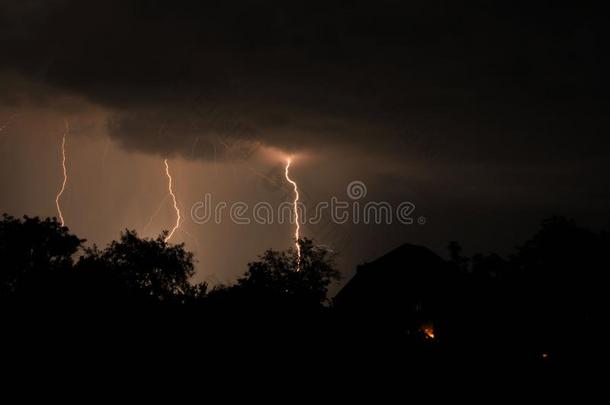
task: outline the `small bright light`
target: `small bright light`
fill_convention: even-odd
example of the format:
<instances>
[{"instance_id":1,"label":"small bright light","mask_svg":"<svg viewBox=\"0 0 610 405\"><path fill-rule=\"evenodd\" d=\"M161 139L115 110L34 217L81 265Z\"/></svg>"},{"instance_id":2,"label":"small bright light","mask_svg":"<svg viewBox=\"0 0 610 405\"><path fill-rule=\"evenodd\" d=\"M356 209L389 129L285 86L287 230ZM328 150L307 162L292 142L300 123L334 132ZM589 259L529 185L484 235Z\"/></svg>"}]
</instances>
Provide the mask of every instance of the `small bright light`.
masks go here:
<instances>
[{"instance_id":1,"label":"small bright light","mask_svg":"<svg viewBox=\"0 0 610 405\"><path fill-rule=\"evenodd\" d=\"M436 339L435 338L435 332L432 324L426 324L421 327L421 331L423 332L427 339L432 340Z\"/></svg>"}]
</instances>

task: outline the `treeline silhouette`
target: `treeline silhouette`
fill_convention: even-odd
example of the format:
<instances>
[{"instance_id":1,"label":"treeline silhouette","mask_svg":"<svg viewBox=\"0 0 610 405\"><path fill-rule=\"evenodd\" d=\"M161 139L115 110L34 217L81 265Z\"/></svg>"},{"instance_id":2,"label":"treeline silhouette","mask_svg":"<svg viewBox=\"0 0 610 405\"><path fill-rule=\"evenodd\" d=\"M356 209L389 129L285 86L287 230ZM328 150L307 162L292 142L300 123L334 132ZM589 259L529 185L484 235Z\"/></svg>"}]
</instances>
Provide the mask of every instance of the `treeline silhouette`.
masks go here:
<instances>
[{"instance_id":1,"label":"treeline silhouette","mask_svg":"<svg viewBox=\"0 0 610 405\"><path fill-rule=\"evenodd\" d=\"M266 251L259 260L248 264L247 272L231 286L219 285L210 290L206 283L190 283L195 273L193 254L185 250L183 244L174 245L166 242L167 232L163 232L156 239L140 238L134 230L125 230L118 241L113 241L101 251L97 246L86 247L83 240L70 233L68 227L63 227L54 219L29 218L17 219L5 214L0 224L0 255L2 262L0 285L0 297L5 304L35 306L73 305L106 308L133 306L170 306L210 304L217 307L221 302L229 308L247 302L247 307L264 306L269 310L276 305L304 308L317 308L327 302L327 288L332 281L339 279L332 255L326 250L315 246L311 240L305 239L300 241L302 255L300 271L296 272L296 258L293 252Z\"/></svg>"},{"instance_id":2,"label":"treeline silhouette","mask_svg":"<svg viewBox=\"0 0 610 405\"><path fill-rule=\"evenodd\" d=\"M512 366L530 370L546 370L562 364L593 360L600 346L596 332L605 322L606 295L602 277L609 267L610 233L587 230L567 219L556 216L543 222L540 230L507 258L491 253L465 257L458 242L449 243L449 260L445 260L423 247L406 244L376 260L359 266L357 273L331 301L327 295L330 284L339 279L334 254L306 239L300 240L302 256L298 273L295 251L267 251L248 266L246 272L232 285L209 286L205 283L193 284L194 256L181 245L165 243L166 232L155 239L140 238L135 231L126 230L105 248L91 247L53 219L15 218L5 214L0 222L0 294L5 330L20 331L35 329L49 338L76 334L81 338L104 340L105 347L122 347L123 353L152 348L157 354L173 350L186 339L193 344L202 343L206 351L236 352L260 362L289 360L311 366L334 359L334 367L347 372L389 363L404 368L433 370L468 365L486 368ZM140 343L132 346L111 337L118 333L131 343L136 335ZM151 335L165 343L159 347L151 342ZM227 254L237 247L227 247Z\"/></svg>"}]
</instances>

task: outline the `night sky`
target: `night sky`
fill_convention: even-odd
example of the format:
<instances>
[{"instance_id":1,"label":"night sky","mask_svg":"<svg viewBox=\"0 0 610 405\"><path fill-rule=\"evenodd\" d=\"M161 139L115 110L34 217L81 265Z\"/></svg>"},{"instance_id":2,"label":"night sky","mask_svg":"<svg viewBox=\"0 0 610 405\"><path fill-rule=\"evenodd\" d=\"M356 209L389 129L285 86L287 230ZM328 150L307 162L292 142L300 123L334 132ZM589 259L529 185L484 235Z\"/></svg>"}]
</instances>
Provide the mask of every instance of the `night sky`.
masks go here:
<instances>
[{"instance_id":1,"label":"night sky","mask_svg":"<svg viewBox=\"0 0 610 405\"><path fill-rule=\"evenodd\" d=\"M345 200L347 184L357 179L368 187L364 201L411 202L416 206L413 225L333 224L328 217L320 225L303 225L301 234L338 251L342 271L348 277L358 264L374 258L405 242L425 245L444 255L449 240L459 240L470 254L475 251L506 253L532 233L543 218L556 214L571 216L583 224L600 227L608 224L610 201L608 90L607 16L586 2L522 2L366 1L270 1L0 0L0 211L15 215L56 216L55 197L62 183L61 144L67 120L70 128L66 140L68 179L61 203L67 226L79 236L103 246L127 227L149 237L171 228L176 218L167 190L163 159L169 159L177 200L186 219L171 242L182 242L197 255L197 280L228 284L245 271L247 263L268 248L287 249L293 245L291 224L255 225L192 223L189 211L208 192L214 201L278 204L292 199L291 186L282 178L286 157L293 156L291 176L297 182L307 206L336 197Z\"/></svg>"}]
</instances>

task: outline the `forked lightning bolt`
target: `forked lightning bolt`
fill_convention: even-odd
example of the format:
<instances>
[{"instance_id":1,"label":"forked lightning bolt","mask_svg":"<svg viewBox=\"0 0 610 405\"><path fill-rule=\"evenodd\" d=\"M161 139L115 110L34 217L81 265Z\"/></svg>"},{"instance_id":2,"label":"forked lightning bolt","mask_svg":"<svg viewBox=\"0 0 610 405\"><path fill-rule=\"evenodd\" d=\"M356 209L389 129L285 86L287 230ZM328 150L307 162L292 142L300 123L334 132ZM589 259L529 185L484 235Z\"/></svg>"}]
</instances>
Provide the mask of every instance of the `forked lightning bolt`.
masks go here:
<instances>
[{"instance_id":1,"label":"forked lightning bolt","mask_svg":"<svg viewBox=\"0 0 610 405\"><path fill-rule=\"evenodd\" d=\"M301 248L299 242L299 235L300 229L298 208L299 194L298 190L297 183L290 178L289 174L289 170L291 163L291 158L288 158L286 162L285 171L285 176L288 182L293 186L294 190L295 197L293 201L294 216L296 225L295 230L294 239L295 237L295 245L297 256L297 266L296 271L299 272L301 268Z\"/></svg>"},{"instance_id":2,"label":"forked lightning bolt","mask_svg":"<svg viewBox=\"0 0 610 405\"><path fill-rule=\"evenodd\" d=\"M166 238L164 242L168 242L179 227L181 222L181 216L176 197L173 191L172 184L172 178L170 173L167 159L164 160L166 175L168 179L168 191L171 197L173 202L173 206L177 217L176 222L173 228Z\"/></svg>"},{"instance_id":3,"label":"forked lightning bolt","mask_svg":"<svg viewBox=\"0 0 610 405\"><path fill-rule=\"evenodd\" d=\"M62 140L61 148L62 154L62 161L63 179L61 187L57 195L55 200L59 218L61 222L61 226L65 225L63 214L61 210L60 203L60 199L65 189L67 181L66 155L65 145L66 143L66 137L69 130L69 125L66 120L66 130L63 135Z\"/></svg>"}]
</instances>

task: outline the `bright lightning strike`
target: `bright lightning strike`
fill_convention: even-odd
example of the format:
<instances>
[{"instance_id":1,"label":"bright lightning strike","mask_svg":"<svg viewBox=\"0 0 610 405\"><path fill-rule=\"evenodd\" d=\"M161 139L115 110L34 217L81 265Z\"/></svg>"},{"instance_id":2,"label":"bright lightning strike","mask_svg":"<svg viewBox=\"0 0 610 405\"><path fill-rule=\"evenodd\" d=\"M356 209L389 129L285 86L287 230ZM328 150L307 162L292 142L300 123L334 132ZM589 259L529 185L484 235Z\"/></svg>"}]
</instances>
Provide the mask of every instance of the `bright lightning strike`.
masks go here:
<instances>
[{"instance_id":1,"label":"bright lightning strike","mask_svg":"<svg viewBox=\"0 0 610 405\"><path fill-rule=\"evenodd\" d=\"M63 135L62 140L61 148L62 154L62 162L63 178L62 185L55 199L57 211L61 222L61 226L65 225L63 214L61 210L60 203L60 199L65 189L67 181L66 155L65 145L66 143L66 137L69 131L69 125L66 120L66 130Z\"/></svg>"},{"instance_id":2,"label":"bright lightning strike","mask_svg":"<svg viewBox=\"0 0 610 405\"><path fill-rule=\"evenodd\" d=\"M292 185L294 189L295 197L293 202L293 206L295 218L295 223L296 225L294 237L295 237L295 246L297 254L297 267L296 272L300 271L301 267L301 248L299 242L299 235L300 229L298 207L299 195L297 183L290 178L289 174L289 170L291 163L291 157L286 160L285 172L285 176L287 181Z\"/></svg>"},{"instance_id":3,"label":"bright lightning strike","mask_svg":"<svg viewBox=\"0 0 610 405\"><path fill-rule=\"evenodd\" d=\"M179 227L181 222L181 216L176 197L173 191L172 184L172 179L171 175L169 171L169 167L167 159L164 160L166 175L168 179L168 190L173 202L173 206L177 217L176 222L173 228L166 238L164 242L168 242Z\"/></svg>"}]
</instances>

